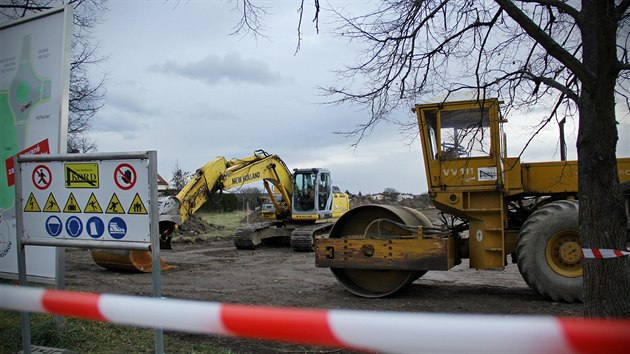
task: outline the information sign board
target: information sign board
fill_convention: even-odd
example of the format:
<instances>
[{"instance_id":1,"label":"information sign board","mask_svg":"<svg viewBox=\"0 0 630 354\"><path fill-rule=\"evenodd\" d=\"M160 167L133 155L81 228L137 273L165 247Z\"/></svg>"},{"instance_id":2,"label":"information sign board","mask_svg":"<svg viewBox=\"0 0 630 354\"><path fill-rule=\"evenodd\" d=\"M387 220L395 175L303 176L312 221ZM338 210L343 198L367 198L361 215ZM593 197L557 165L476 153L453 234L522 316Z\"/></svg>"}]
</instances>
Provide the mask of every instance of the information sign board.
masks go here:
<instances>
[{"instance_id":1,"label":"information sign board","mask_svg":"<svg viewBox=\"0 0 630 354\"><path fill-rule=\"evenodd\" d=\"M0 278L17 278L17 266L15 188L13 157L18 154L37 154L64 153L66 149L68 119L72 25L72 5L66 5L0 24ZM63 253L52 247L29 248L29 261L26 267L30 280L53 283L63 278ZM36 180L41 188L46 186L45 175Z\"/></svg>"}]
</instances>

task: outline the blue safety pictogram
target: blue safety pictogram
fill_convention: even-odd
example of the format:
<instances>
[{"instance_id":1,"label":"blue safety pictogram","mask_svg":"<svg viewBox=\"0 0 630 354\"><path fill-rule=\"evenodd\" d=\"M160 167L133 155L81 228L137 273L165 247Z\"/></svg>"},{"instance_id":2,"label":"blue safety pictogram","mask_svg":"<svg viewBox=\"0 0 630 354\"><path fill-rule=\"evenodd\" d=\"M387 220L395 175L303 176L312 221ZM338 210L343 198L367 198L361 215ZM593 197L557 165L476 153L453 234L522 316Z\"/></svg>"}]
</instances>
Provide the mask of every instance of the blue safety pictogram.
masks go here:
<instances>
[{"instance_id":1,"label":"blue safety pictogram","mask_svg":"<svg viewBox=\"0 0 630 354\"><path fill-rule=\"evenodd\" d=\"M127 230L127 226L125 222L122 218L118 217L114 217L109 221L108 226L108 231L111 236L115 239L121 239L125 237Z\"/></svg>"},{"instance_id":2,"label":"blue safety pictogram","mask_svg":"<svg viewBox=\"0 0 630 354\"><path fill-rule=\"evenodd\" d=\"M100 218L95 216L88 219L86 225L86 231L90 237L94 238L96 239L101 237L104 233L104 223Z\"/></svg>"},{"instance_id":3,"label":"blue safety pictogram","mask_svg":"<svg viewBox=\"0 0 630 354\"><path fill-rule=\"evenodd\" d=\"M66 222L66 224L65 229L69 236L73 237L77 237L82 234L83 228L83 224L81 220L77 217L75 216L71 216Z\"/></svg>"},{"instance_id":4,"label":"blue safety pictogram","mask_svg":"<svg viewBox=\"0 0 630 354\"><path fill-rule=\"evenodd\" d=\"M59 217L53 215L47 218L45 226L46 230L49 235L54 237L58 236L61 232L63 227L61 221Z\"/></svg>"}]
</instances>

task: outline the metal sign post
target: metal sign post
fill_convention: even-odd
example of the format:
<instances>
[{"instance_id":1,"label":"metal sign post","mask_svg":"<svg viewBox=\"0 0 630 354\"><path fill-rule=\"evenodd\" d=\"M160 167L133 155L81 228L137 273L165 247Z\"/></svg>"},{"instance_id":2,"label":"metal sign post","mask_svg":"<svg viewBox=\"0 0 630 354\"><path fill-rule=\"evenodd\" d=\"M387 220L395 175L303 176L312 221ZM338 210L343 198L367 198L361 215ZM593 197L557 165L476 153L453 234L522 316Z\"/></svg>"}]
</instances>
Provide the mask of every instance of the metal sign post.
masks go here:
<instances>
[{"instance_id":1,"label":"metal sign post","mask_svg":"<svg viewBox=\"0 0 630 354\"><path fill-rule=\"evenodd\" d=\"M25 246L41 246L146 250L152 250L152 265L153 297L161 298L161 290L157 182L157 153L153 151L140 152L48 155L19 155L15 158L16 212L19 281L21 286L27 286ZM28 313L21 314L24 352L30 354L30 330ZM155 329L155 353L164 353L162 329Z\"/></svg>"}]
</instances>

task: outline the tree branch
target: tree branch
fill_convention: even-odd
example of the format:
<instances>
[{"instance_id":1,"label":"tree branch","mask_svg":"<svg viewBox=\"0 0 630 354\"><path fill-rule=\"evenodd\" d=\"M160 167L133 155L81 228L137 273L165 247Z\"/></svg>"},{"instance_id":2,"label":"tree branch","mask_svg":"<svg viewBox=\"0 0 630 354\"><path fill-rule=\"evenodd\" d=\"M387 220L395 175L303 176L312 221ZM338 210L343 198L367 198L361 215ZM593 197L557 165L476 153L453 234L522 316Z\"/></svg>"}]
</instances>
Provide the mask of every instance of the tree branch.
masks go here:
<instances>
[{"instance_id":1,"label":"tree branch","mask_svg":"<svg viewBox=\"0 0 630 354\"><path fill-rule=\"evenodd\" d=\"M495 0L495 1L530 37L539 43L546 49L549 54L565 65L582 81L586 81L593 80L594 74L588 71L586 67L577 59L569 53L538 26L510 0Z\"/></svg>"}]
</instances>

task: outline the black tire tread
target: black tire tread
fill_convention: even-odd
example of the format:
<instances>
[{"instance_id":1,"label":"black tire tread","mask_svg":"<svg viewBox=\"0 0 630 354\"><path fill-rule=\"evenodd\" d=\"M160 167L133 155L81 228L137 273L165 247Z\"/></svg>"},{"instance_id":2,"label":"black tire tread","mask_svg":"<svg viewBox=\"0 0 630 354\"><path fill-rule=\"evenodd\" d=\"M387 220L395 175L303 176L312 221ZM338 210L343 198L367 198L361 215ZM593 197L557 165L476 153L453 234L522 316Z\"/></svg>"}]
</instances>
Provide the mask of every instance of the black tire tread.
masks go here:
<instances>
[{"instance_id":1,"label":"black tire tread","mask_svg":"<svg viewBox=\"0 0 630 354\"><path fill-rule=\"evenodd\" d=\"M526 283L534 290L541 295L554 301L559 301L571 303L583 301L583 295L582 291L569 292L563 291L553 284L546 283L540 276L541 269L537 262L531 246L537 238L541 237L539 232L555 222L556 218L565 213L578 213L579 209L579 205L577 201L573 200L560 200L548 204L535 211L525 222L521 229L516 249L518 267L521 274Z\"/></svg>"}]
</instances>

